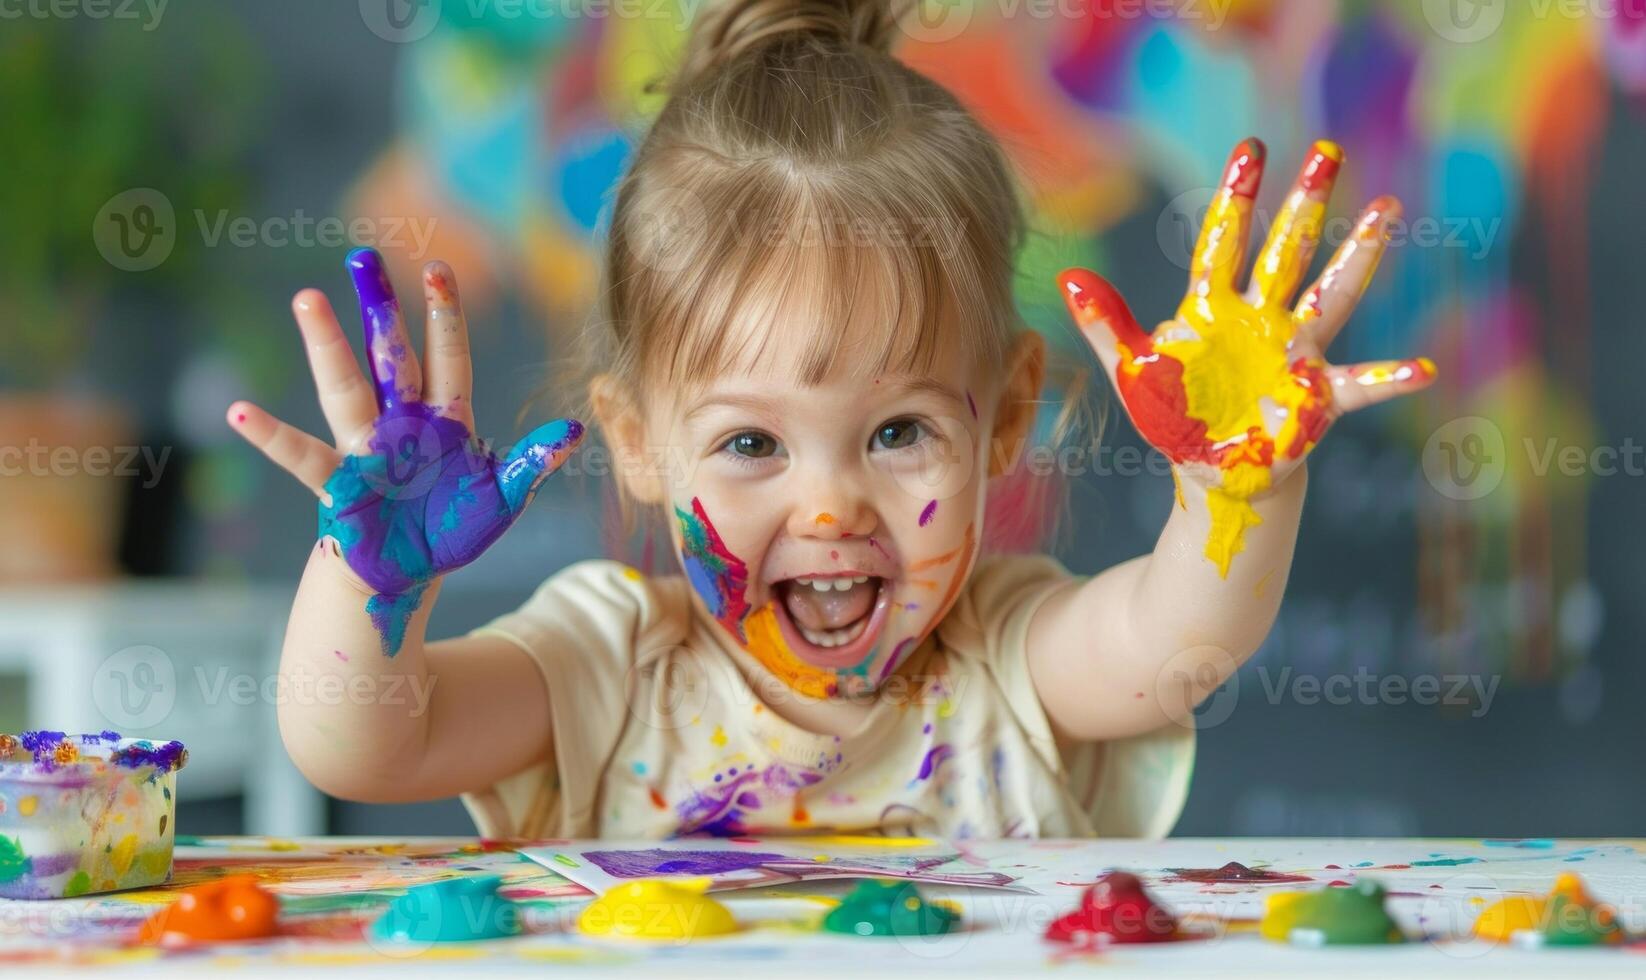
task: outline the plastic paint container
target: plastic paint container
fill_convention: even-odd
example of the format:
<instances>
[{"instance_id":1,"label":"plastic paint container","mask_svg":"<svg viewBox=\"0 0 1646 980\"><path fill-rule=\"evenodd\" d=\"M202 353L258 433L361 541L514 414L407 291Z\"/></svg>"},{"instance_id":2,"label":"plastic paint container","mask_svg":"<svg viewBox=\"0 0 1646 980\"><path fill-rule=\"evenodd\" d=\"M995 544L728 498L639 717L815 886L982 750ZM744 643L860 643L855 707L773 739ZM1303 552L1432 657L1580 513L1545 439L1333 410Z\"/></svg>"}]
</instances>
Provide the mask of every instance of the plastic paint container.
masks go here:
<instances>
[{"instance_id":1,"label":"plastic paint container","mask_svg":"<svg viewBox=\"0 0 1646 980\"><path fill-rule=\"evenodd\" d=\"M0 897L16 899L60 898L156 885L171 877L174 841L176 771L186 763L187 753L181 743L122 738L117 732L74 735L48 731L33 731L14 736L0 734Z\"/></svg>"}]
</instances>

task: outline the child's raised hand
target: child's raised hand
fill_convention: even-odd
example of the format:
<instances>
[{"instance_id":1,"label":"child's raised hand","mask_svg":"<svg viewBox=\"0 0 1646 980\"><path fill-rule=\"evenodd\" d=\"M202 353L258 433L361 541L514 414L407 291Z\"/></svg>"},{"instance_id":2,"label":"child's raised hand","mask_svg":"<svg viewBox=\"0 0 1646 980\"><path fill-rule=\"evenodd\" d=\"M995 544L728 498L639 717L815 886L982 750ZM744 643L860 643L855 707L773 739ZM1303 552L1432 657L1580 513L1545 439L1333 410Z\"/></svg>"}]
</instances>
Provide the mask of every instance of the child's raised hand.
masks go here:
<instances>
[{"instance_id":1,"label":"child's raised hand","mask_svg":"<svg viewBox=\"0 0 1646 980\"><path fill-rule=\"evenodd\" d=\"M1318 247L1330 194L1343 158L1336 144L1316 142L1275 222L1243 294L1238 290L1254 205L1265 163L1264 144L1252 138L1236 148L1208 213L1191 265L1189 289L1174 319L1145 334L1116 290L1095 273L1074 267L1059 274L1059 286L1081 330L1103 364L1141 435L1176 464L1175 473L1206 487L1212 526L1207 552L1224 576L1247 528L1262 522L1248 501L1270 490L1296 469L1339 415L1427 387L1436 373L1428 359L1331 366L1323 355L1356 306L1375 270L1401 205L1388 196L1372 202L1317 282L1293 306L1292 299Z\"/></svg>"},{"instance_id":2,"label":"child's raised hand","mask_svg":"<svg viewBox=\"0 0 1646 980\"><path fill-rule=\"evenodd\" d=\"M427 372L421 369L380 256L372 249L357 249L347 259L363 316L372 384L368 386L328 302L318 290L303 290L294 300L294 312L304 338L321 405L336 442L331 446L244 401L229 407L230 424L271 459L320 496L319 533L336 541L349 568L375 593L378 608L415 606L423 588L435 577L473 561L513 523L547 475L554 471L582 439L583 425L572 419L557 420L538 427L500 459L475 439L471 402L472 376L466 327L451 271L443 262L425 267Z\"/></svg>"}]
</instances>

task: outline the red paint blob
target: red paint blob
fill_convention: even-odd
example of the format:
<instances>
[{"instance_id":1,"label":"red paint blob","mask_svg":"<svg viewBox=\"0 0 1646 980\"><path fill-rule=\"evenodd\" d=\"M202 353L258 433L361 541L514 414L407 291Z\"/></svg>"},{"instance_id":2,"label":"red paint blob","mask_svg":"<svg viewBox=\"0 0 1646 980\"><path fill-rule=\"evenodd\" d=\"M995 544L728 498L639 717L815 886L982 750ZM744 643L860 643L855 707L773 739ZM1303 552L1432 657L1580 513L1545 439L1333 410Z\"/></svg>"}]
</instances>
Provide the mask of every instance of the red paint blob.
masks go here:
<instances>
[{"instance_id":1,"label":"red paint blob","mask_svg":"<svg viewBox=\"0 0 1646 980\"><path fill-rule=\"evenodd\" d=\"M1138 876L1125 872L1111 872L1101 877L1084 893L1080 907L1052 923L1045 934L1047 940L1058 942L1077 942L1093 940L1112 943L1141 943L1171 941L1178 938L1178 923L1173 915L1149 896Z\"/></svg>"},{"instance_id":2,"label":"red paint blob","mask_svg":"<svg viewBox=\"0 0 1646 980\"><path fill-rule=\"evenodd\" d=\"M279 908L278 899L260 885L254 875L237 875L182 891L174 902L151 917L140 928L137 939L144 944L236 941L269 937L275 934Z\"/></svg>"}]
</instances>

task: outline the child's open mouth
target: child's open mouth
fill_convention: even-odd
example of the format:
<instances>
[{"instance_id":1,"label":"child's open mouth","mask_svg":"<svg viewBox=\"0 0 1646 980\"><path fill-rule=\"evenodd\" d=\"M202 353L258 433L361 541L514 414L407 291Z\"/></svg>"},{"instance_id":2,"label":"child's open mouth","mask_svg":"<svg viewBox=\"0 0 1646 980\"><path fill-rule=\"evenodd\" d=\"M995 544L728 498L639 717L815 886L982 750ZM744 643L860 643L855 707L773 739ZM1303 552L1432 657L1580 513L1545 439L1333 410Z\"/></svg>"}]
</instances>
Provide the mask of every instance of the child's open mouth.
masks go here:
<instances>
[{"instance_id":1,"label":"child's open mouth","mask_svg":"<svg viewBox=\"0 0 1646 980\"><path fill-rule=\"evenodd\" d=\"M889 605L883 579L875 576L845 574L841 575L786 579L775 584L779 627L790 649L807 663L829 670L854 666L863 660L876 642Z\"/></svg>"}]
</instances>

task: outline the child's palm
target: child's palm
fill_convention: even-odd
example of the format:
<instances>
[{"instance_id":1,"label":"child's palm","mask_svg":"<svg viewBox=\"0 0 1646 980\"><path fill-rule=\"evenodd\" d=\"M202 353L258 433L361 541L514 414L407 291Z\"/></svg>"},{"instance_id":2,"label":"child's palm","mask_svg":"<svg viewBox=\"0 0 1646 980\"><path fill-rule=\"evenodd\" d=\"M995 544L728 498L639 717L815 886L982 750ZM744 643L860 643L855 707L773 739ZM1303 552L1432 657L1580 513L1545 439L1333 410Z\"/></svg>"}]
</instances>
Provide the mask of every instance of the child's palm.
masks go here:
<instances>
[{"instance_id":1,"label":"child's palm","mask_svg":"<svg viewBox=\"0 0 1646 980\"><path fill-rule=\"evenodd\" d=\"M1252 139L1236 149L1210 210L1191 264L1190 286L1175 318L1146 335L1114 288L1087 269L1069 269L1058 280L1072 313L1104 365L1141 435L1170 458L1185 476L1207 487L1213 525L1207 552L1225 575L1245 529L1261 522L1249 502L1283 480L1301 462L1338 415L1425 387L1434 377L1433 365L1424 360L1336 366L1326 363L1323 352L1347 320L1375 269L1400 204L1387 197L1373 203L1320 278L1294 306L1292 300L1318 244L1331 188L1342 158L1333 144L1317 143L1275 222L1244 293L1236 290L1264 160L1262 144Z\"/></svg>"},{"instance_id":2,"label":"child's palm","mask_svg":"<svg viewBox=\"0 0 1646 980\"><path fill-rule=\"evenodd\" d=\"M335 539L348 566L381 607L415 603L423 587L439 575L473 561L514 522L540 484L576 446L584 431L576 420L558 420L539 427L520 441L506 457L498 458L475 439L471 403L472 376L465 325L449 267L433 262L424 271L427 306L427 381L411 346L401 314L377 252L359 249L348 258L365 324L372 385L367 383L329 305L318 291L304 290L293 303L306 342L320 400L336 442L331 446L242 401L230 407L230 423L266 454L320 496L320 536Z\"/></svg>"}]
</instances>

